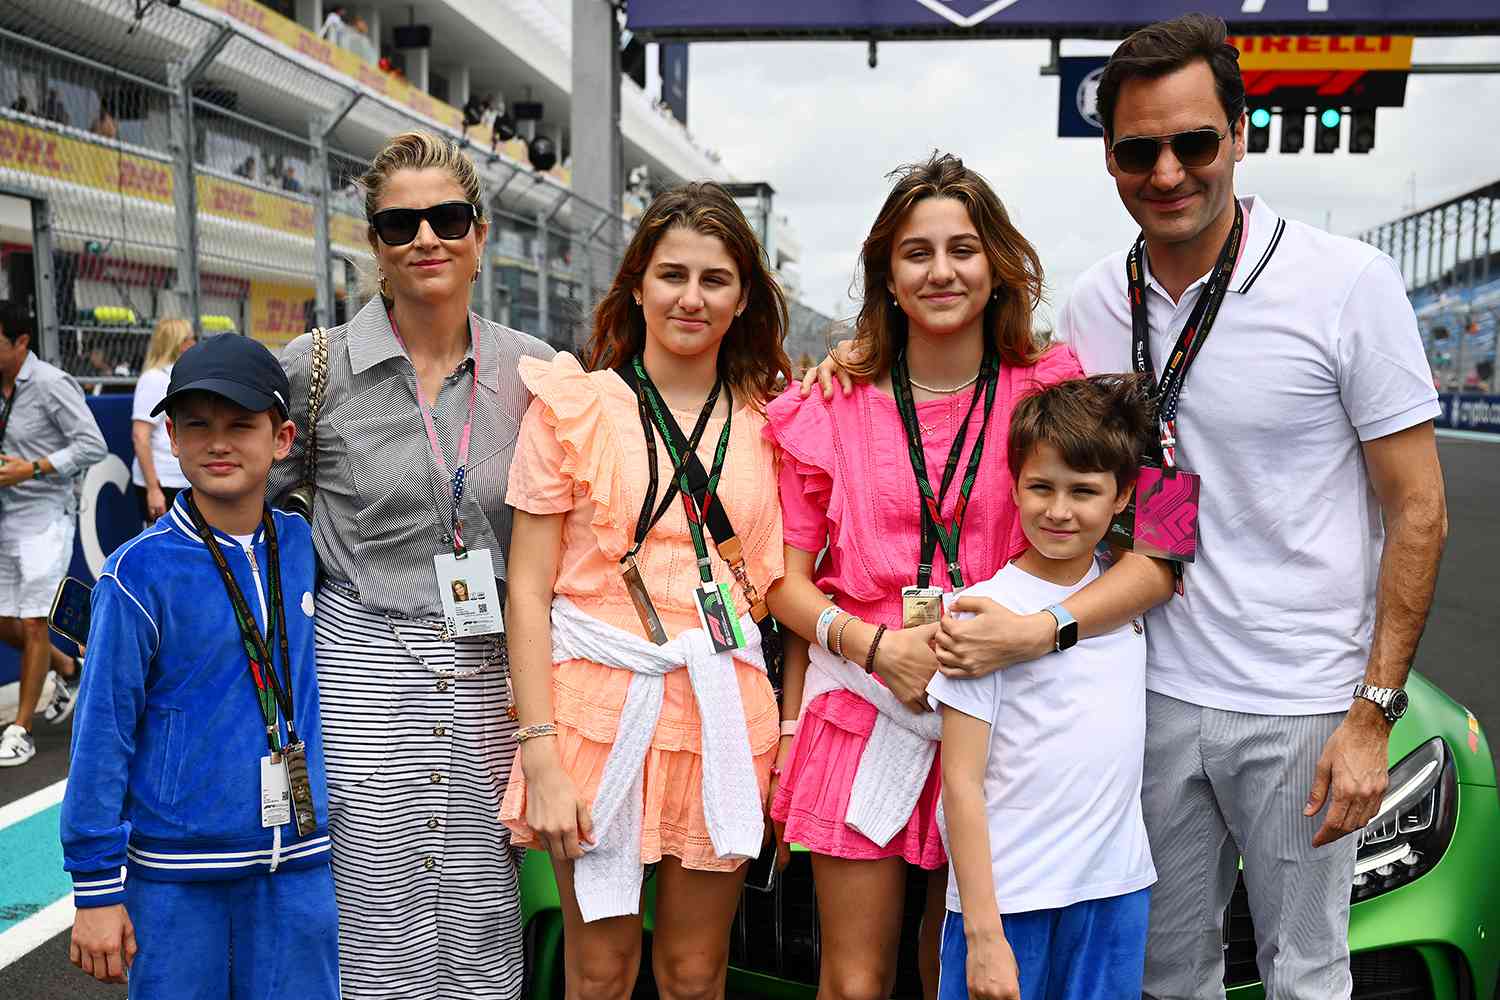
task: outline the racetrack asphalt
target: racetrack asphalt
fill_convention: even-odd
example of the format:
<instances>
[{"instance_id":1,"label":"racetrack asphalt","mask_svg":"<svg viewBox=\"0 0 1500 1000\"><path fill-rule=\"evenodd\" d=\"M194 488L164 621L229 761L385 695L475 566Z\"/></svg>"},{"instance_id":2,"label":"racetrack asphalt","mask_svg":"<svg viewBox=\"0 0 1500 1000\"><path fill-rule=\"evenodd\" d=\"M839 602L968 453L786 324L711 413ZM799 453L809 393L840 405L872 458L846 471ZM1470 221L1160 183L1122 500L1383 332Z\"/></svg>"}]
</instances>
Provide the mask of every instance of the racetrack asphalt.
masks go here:
<instances>
[{"instance_id":1,"label":"racetrack asphalt","mask_svg":"<svg viewBox=\"0 0 1500 1000\"><path fill-rule=\"evenodd\" d=\"M1491 742L1492 753L1500 757L1500 608L1500 439L1484 440L1445 437L1439 442L1448 497L1449 539L1442 564L1435 603L1416 661L1416 667L1479 718ZM125 988L98 985L67 964L68 936L64 931L0 971L0 996L10 1000L87 1000L125 997ZM0 806L45 787L66 776L69 728L38 725L38 755L30 764L18 769L0 770ZM0 858L0 873L16 859Z\"/></svg>"}]
</instances>

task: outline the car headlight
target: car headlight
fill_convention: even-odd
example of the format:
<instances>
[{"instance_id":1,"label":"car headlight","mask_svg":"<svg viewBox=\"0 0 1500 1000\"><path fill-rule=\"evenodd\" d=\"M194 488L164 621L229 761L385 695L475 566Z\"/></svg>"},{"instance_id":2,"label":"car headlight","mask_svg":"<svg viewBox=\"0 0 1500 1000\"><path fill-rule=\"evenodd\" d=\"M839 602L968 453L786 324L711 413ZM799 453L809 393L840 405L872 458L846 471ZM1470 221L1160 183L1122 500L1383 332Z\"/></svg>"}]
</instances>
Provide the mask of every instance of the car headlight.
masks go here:
<instances>
[{"instance_id":1,"label":"car headlight","mask_svg":"<svg viewBox=\"0 0 1500 1000\"><path fill-rule=\"evenodd\" d=\"M1443 738L1435 736L1390 768L1388 788L1377 813L1357 836L1357 857L1350 902L1360 902L1414 881L1437 864L1452 838L1456 817L1456 770Z\"/></svg>"}]
</instances>

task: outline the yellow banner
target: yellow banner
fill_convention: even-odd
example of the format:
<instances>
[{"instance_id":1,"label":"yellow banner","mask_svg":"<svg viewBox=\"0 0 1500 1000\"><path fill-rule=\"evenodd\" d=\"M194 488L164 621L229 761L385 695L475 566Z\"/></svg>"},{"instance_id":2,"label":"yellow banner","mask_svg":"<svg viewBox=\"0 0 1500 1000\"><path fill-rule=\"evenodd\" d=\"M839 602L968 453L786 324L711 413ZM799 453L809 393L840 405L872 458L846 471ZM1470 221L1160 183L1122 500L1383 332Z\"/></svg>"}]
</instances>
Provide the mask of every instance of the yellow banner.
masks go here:
<instances>
[{"instance_id":1,"label":"yellow banner","mask_svg":"<svg viewBox=\"0 0 1500 1000\"><path fill-rule=\"evenodd\" d=\"M1239 65L1242 70L1409 70L1412 63L1413 38L1409 36L1232 36L1227 40L1240 51Z\"/></svg>"},{"instance_id":2,"label":"yellow banner","mask_svg":"<svg viewBox=\"0 0 1500 1000\"><path fill-rule=\"evenodd\" d=\"M132 154L123 154L88 142L0 119L0 166L111 192L120 192L158 203L171 204L173 200L173 173L170 165Z\"/></svg>"},{"instance_id":3,"label":"yellow banner","mask_svg":"<svg viewBox=\"0 0 1500 1000\"><path fill-rule=\"evenodd\" d=\"M292 285L252 280L250 284L251 317L249 335L272 348L280 348L306 330L305 304L316 297L313 286Z\"/></svg>"},{"instance_id":4,"label":"yellow banner","mask_svg":"<svg viewBox=\"0 0 1500 1000\"><path fill-rule=\"evenodd\" d=\"M406 107L456 130L461 128L463 119L461 111L437 100L404 80L381 71L351 52L321 39L314 33L252 0L200 0L207 6L218 10L282 42L292 49L350 77Z\"/></svg>"}]
</instances>

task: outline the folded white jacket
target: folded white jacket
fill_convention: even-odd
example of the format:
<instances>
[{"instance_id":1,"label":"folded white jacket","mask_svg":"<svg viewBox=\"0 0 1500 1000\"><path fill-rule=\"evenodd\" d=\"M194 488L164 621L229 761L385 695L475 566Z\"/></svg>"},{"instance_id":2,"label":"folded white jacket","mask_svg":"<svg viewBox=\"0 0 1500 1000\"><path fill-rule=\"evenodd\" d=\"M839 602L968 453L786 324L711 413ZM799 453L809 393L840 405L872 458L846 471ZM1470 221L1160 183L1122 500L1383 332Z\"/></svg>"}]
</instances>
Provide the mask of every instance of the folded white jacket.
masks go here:
<instances>
[{"instance_id":1,"label":"folded white jacket","mask_svg":"<svg viewBox=\"0 0 1500 1000\"><path fill-rule=\"evenodd\" d=\"M913 713L890 690L859 666L814 644L810 644L810 662L803 690L802 708L821 695L839 689L850 691L874 705L878 716L857 768L844 823L883 848L908 822L930 772L941 734L941 718L936 712Z\"/></svg>"},{"instance_id":2,"label":"folded white jacket","mask_svg":"<svg viewBox=\"0 0 1500 1000\"><path fill-rule=\"evenodd\" d=\"M750 747L746 718L734 664L735 659L765 671L759 630L747 614L740 620L747 647L732 654L717 654L701 627L688 630L661 646L584 613L565 597L555 597L551 613L553 660L581 659L632 672L615 739L607 757L592 810L593 842L574 866L575 893L585 922L638 912L643 869L641 861L643 766L661 711L665 674L687 668L701 720L703 809L707 826L716 854L722 858L752 858L759 853L764 832L763 804Z\"/></svg>"}]
</instances>

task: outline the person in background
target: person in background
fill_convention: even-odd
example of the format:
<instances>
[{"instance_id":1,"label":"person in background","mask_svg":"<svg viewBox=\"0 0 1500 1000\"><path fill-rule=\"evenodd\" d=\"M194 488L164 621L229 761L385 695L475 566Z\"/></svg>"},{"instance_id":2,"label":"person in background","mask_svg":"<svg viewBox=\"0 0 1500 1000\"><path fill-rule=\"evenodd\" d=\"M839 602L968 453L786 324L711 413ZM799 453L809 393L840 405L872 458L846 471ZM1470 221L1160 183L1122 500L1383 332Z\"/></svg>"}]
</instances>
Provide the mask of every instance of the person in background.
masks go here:
<instances>
[{"instance_id":1,"label":"person in background","mask_svg":"<svg viewBox=\"0 0 1500 1000\"><path fill-rule=\"evenodd\" d=\"M188 485L173 454L164 413L152 414L167 391L173 363L197 341L191 322L184 319L162 319L156 324L134 393L131 432L135 458L132 464L132 484L142 516L148 524L162 516L175 498L177 492Z\"/></svg>"},{"instance_id":2,"label":"person in background","mask_svg":"<svg viewBox=\"0 0 1500 1000\"><path fill-rule=\"evenodd\" d=\"M77 664L51 646L47 618L56 591L71 561L78 508L75 479L107 455L105 441L76 380L30 352L36 326L27 308L17 302L0 303L0 495L0 640L20 651L20 690L16 719L0 733L0 767L23 765L35 755L32 723L50 666L54 673L52 698L41 709L48 723L60 723L71 713L76 697Z\"/></svg>"},{"instance_id":3,"label":"person in background","mask_svg":"<svg viewBox=\"0 0 1500 1000\"><path fill-rule=\"evenodd\" d=\"M102 101L97 115L90 127L92 133L107 139L113 140L118 138L118 125L109 101Z\"/></svg>"}]
</instances>

